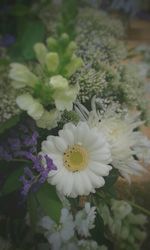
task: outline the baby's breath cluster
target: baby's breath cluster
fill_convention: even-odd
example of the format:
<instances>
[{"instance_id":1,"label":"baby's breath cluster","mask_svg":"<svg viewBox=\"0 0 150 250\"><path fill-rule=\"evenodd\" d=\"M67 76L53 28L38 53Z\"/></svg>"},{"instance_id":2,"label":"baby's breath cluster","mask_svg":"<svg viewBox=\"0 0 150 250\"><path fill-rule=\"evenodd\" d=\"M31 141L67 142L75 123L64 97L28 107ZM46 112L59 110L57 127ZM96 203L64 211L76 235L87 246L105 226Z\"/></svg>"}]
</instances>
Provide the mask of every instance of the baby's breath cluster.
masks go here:
<instances>
[{"instance_id":1,"label":"baby's breath cluster","mask_svg":"<svg viewBox=\"0 0 150 250\"><path fill-rule=\"evenodd\" d=\"M1 71L0 86L0 119L0 123L2 123L6 121L12 117L20 113L20 109L18 108L16 103L17 91L14 89L12 87L9 81L8 80L7 73L8 75L8 68L6 67L1 67L0 73Z\"/></svg>"}]
</instances>

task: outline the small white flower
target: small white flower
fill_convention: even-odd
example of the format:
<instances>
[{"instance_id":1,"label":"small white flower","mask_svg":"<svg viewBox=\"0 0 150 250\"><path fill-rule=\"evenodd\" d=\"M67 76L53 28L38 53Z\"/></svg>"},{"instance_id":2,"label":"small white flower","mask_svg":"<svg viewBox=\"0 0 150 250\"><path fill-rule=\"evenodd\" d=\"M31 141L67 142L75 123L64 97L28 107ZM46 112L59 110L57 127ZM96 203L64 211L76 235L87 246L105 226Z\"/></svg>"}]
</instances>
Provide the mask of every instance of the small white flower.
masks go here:
<instances>
[{"instance_id":1,"label":"small white flower","mask_svg":"<svg viewBox=\"0 0 150 250\"><path fill-rule=\"evenodd\" d=\"M68 209L64 208L61 211L60 223L58 225L52 220L47 216L43 217L40 222L39 225L45 229L45 233L44 234L47 239L51 245L52 249L53 250L61 250L64 243L65 245L74 235L74 227L73 216L69 213Z\"/></svg>"},{"instance_id":2,"label":"small white flower","mask_svg":"<svg viewBox=\"0 0 150 250\"><path fill-rule=\"evenodd\" d=\"M46 141L42 142L42 152L47 155L52 159L57 168L56 172L52 171L51 172L48 177L48 182L56 186L57 190L61 193L67 196L73 197L77 197L79 195L87 195L91 192L95 192L95 188L99 188L105 184L104 178L103 177L108 175L112 167L107 164L111 163L111 157L109 145L106 140L104 135L97 130L97 128L90 128L85 122L81 122L76 126L71 123L65 124L63 130L59 130L59 136L48 136Z\"/></svg>"},{"instance_id":3,"label":"small white flower","mask_svg":"<svg viewBox=\"0 0 150 250\"><path fill-rule=\"evenodd\" d=\"M9 77L13 80L12 84L14 88L22 88L26 86L34 87L35 83L39 80L38 79L26 66L19 63L13 63L9 66L11 66L11 71L10 69Z\"/></svg>"},{"instance_id":4,"label":"small white flower","mask_svg":"<svg viewBox=\"0 0 150 250\"><path fill-rule=\"evenodd\" d=\"M42 105L38 100L33 98L30 94L23 94L21 95L16 98L16 102L20 109L27 111L28 115L32 117L35 121L36 120L40 119L43 114L44 110L43 106Z\"/></svg>"},{"instance_id":5,"label":"small white flower","mask_svg":"<svg viewBox=\"0 0 150 250\"><path fill-rule=\"evenodd\" d=\"M90 203L85 203L85 208L81 210L76 214L75 219L75 224L77 231L81 236L85 236L86 237L90 236L90 234L89 230L95 227L94 223L96 215L96 207L90 207Z\"/></svg>"}]
</instances>

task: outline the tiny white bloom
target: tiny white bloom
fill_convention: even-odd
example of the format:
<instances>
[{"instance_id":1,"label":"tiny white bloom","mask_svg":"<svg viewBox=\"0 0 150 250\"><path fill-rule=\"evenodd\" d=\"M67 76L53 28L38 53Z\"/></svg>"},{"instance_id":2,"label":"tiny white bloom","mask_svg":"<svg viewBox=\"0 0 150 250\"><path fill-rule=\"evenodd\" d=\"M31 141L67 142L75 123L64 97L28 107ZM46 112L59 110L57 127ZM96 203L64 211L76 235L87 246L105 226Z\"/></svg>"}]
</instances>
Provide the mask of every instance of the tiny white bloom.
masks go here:
<instances>
[{"instance_id":1,"label":"tiny white bloom","mask_svg":"<svg viewBox=\"0 0 150 250\"><path fill-rule=\"evenodd\" d=\"M87 237L91 235L90 234L89 230L95 227L94 223L96 215L96 207L92 207L91 208L90 203L86 202L88 203L85 203L85 208L81 210L76 214L75 219L75 225L77 230L79 234L79 235Z\"/></svg>"},{"instance_id":2,"label":"tiny white bloom","mask_svg":"<svg viewBox=\"0 0 150 250\"><path fill-rule=\"evenodd\" d=\"M68 209L67 208L63 208L61 211L60 223L58 225L52 220L47 216L43 217L39 223L39 227L40 225L44 230L45 228L45 232L44 234L47 239L51 245L52 249L53 250L61 250L63 245L67 243L74 235L74 227L73 216L70 214Z\"/></svg>"},{"instance_id":3,"label":"tiny white bloom","mask_svg":"<svg viewBox=\"0 0 150 250\"><path fill-rule=\"evenodd\" d=\"M109 175L109 171L113 168L108 164L111 163L111 156L109 144L107 142L104 135L97 130L97 128L90 128L87 123L83 122L79 122L77 126L71 123L65 124L63 130L59 130L59 136L48 136L46 141L42 142L42 152L47 155L52 159L57 168L56 172L52 171L50 172L48 178L48 182L56 186L57 190L61 193L67 196L73 197L77 197L79 195L87 195L91 192L95 192L95 188L101 187L106 183L103 177Z\"/></svg>"}]
</instances>

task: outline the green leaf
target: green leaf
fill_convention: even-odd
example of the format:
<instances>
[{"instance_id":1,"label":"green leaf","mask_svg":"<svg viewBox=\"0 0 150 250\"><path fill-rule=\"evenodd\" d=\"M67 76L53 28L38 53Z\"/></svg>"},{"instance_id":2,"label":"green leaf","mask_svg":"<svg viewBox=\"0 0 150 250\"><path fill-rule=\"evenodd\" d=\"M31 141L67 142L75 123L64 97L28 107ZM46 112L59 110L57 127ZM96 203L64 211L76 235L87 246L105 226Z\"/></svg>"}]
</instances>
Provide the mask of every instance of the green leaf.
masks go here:
<instances>
[{"instance_id":1,"label":"green leaf","mask_svg":"<svg viewBox=\"0 0 150 250\"><path fill-rule=\"evenodd\" d=\"M10 193L20 188L21 186L22 185L20 179L19 181L19 177L23 174L24 169L21 165L21 167L16 168L8 177L4 185L3 184L2 193L1 191L2 195L5 195Z\"/></svg>"},{"instance_id":2,"label":"green leaf","mask_svg":"<svg viewBox=\"0 0 150 250\"><path fill-rule=\"evenodd\" d=\"M37 222L38 221L37 214L37 201L35 195L33 193L29 193L28 198L28 208L29 214L31 225L33 232L35 231Z\"/></svg>"},{"instance_id":3,"label":"green leaf","mask_svg":"<svg viewBox=\"0 0 150 250\"><path fill-rule=\"evenodd\" d=\"M102 245L105 239L104 236L104 223L102 218L99 214L98 212L95 220L95 227L90 231L92 236L92 239L96 241L97 243L101 245L101 243Z\"/></svg>"},{"instance_id":4,"label":"green leaf","mask_svg":"<svg viewBox=\"0 0 150 250\"><path fill-rule=\"evenodd\" d=\"M47 215L51 217L57 223L58 223L60 219L60 215L62 207L62 204L60 200L57 195L55 187L47 183L45 183L38 192L37 194L37 198L42 208L46 214Z\"/></svg>"},{"instance_id":5,"label":"green leaf","mask_svg":"<svg viewBox=\"0 0 150 250\"><path fill-rule=\"evenodd\" d=\"M22 4L17 4L12 8L11 13L12 15L17 16L23 16L28 14L29 13L29 9L26 5Z\"/></svg>"},{"instance_id":6,"label":"green leaf","mask_svg":"<svg viewBox=\"0 0 150 250\"><path fill-rule=\"evenodd\" d=\"M15 44L10 51L10 55L13 60L28 60L35 59L35 54L33 48L34 44L38 42L42 42L44 38L45 34L45 28L42 22L41 21L37 21L29 20L31 21L27 21L23 27L23 29Z\"/></svg>"},{"instance_id":7,"label":"green leaf","mask_svg":"<svg viewBox=\"0 0 150 250\"><path fill-rule=\"evenodd\" d=\"M116 182L119 176L119 174L118 170L113 168L110 173L106 178L105 176L105 181L104 190L106 188L107 189L113 186Z\"/></svg>"},{"instance_id":8,"label":"green leaf","mask_svg":"<svg viewBox=\"0 0 150 250\"><path fill-rule=\"evenodd\" d=\"M1 134L6 130L16 125L20 120L20 116L19 115L15 115L17 116L14 116L9 119L5 122L1 124L0 125L0 134Z\"/></svg>"}]
</instances>

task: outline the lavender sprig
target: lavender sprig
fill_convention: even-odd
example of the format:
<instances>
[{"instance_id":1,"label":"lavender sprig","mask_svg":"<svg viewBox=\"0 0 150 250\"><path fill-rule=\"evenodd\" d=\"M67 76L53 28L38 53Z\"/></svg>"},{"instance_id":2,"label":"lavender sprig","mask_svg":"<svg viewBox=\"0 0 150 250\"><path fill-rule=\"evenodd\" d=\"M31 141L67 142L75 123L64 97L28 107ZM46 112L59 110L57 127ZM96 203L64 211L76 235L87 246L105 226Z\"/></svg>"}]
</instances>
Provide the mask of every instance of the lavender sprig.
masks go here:
<instances>
[{"instance_id":1,"label":"lavender sprig","mask_svg":"<svg viewBox=\"0 0 150 250\"><path fill-rule=\"evenodd\" d=\"M39 189L39 188L46 180L50 171L54 170L58 169L57 168L54 164L51 158L48 157L48 155L40 155L36 156L30 153L27 156L27 158L31 160L33 164L32 169L32 171L29 167L25 167L24 170L24 175L20 177L21 182L22 180L23 186L22 190L21 192L23 196L28 196L26 195L30 192L28 191L35 192Z\"/></svg>"}]
</instances>

